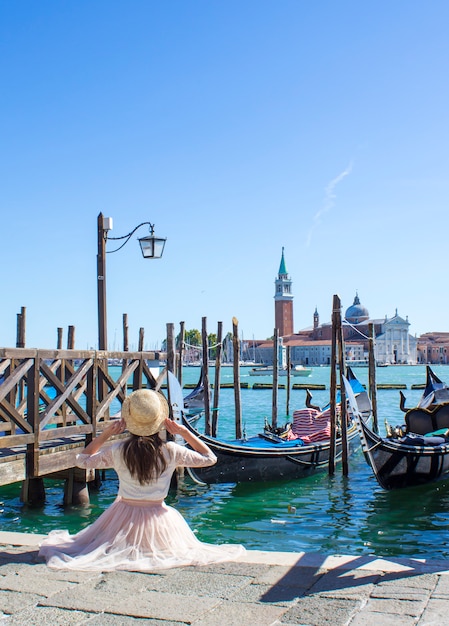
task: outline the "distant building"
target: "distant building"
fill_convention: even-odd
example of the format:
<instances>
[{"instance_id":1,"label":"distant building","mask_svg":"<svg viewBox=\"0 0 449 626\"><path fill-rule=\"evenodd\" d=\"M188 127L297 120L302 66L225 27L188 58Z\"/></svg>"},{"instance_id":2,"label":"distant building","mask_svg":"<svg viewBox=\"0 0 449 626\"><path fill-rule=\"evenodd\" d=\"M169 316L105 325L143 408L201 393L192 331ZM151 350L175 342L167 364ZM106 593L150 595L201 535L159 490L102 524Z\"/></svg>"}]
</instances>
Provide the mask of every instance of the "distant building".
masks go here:
<instances>
[{"instance_id":1,"label":"distant building","mask_svg":"<svg viewBox=\"0 0 449 626\"><path fill-rule=\"evenodd\" d=\"M430 332L422 335L418 338L417 355L418 363L431 364L449 364L449 332Z\"/></svg>"},{"instance_id":2,"label":"distant building","mask_svg":"<svg viewBox=\"0 0 449 626\"><path fill-rule=\"evenodd\" d=\"M368 362L369 338L369 326L373 324L375 340L374 356L377 363L384 364L416 364L418 360L418 339L409 333L410 324L407 317L405 319L399 316L397 310L393 316L380 319L371 319L367 309L361 303L357 292L353 304L345 310L343 324L343 332L345 343L345 360L357 362ZM283 247L278 276L275 281L275 327L279 329L280 344L282 352L281 365L285 364L285 351L289 346L291 365L329 365L331 361L332 324L328 322L320 324L319 314L316 308L313 314L313 326L295 333L293 329L293 296L291 288L291 281L286 268L284 249ZM257 343L258 361L267 364L273 364L273 342L269 340ZM446 359L446 352L438 349L429 339L430 344L422 348L421 359L430 354L433 358ZM449 332L447 338L447 355L449 358ZM429 361L424 362L446 362L446 360Z\"/></svg>"},{"instance_id":3,"label":"distant building","mask_svg":"<svg viewBox=\"0 0 449 626\"><path fill-rule=\"evenodd\" d=\"M368 310L360 302L357 292L353 304L345 310L343 321L343 334L345 342L345 359L368 363L369 339L369 325L373 325L375 338L374 355L376 362L382 364L417 364L417 338L409 334L409 325L408 318L404 319L398 315L397 309L393 317L381 319L370 319ZM291 359L294 364L315 365L326 365L330 363L330 349L332 334L332 323L319 324L318 312L315 310L312 328L301 331L288 337L283 337L283 346L290 346L291 354ZM329 348L325 349L326 344Z\"/></svg>"}]
</instances>

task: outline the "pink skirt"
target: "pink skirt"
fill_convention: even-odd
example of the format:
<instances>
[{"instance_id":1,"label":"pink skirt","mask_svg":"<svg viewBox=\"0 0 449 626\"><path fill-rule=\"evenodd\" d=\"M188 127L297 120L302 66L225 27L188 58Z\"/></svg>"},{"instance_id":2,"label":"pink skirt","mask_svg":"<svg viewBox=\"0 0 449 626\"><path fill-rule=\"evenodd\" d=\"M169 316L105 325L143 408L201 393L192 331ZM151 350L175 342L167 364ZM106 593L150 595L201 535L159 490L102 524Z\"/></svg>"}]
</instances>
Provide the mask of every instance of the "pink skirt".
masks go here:
<instances>
[{"instance_id":1,"label":"pink skirt","mask_svg":"<svg viewBox=\"0 0 449 626\"><path fill-rule=\"evenodd\" d=\"M93 524L74 535L62 530L52 531L40 546L39 555L44 557L50 568L83 571L110 571L117 570L140 571L150 571L190 565L203 565L211 563L234 560L243 554L245 550L244 546L228 544L216 545L201 542L196 537L180 513L164 503L130 502L119 497Z\"/></svg>"}]
</instances>

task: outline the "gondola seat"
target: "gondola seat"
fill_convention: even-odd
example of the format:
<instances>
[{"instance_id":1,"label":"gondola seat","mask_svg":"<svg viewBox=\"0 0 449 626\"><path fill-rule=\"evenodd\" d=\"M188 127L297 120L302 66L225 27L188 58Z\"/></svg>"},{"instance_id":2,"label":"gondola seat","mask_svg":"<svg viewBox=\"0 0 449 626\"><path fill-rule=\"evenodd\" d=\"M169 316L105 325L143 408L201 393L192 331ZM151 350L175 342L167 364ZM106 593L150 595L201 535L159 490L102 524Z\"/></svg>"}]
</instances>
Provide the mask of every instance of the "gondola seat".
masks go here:
<instances>
[{"instance_id":1,"label":"gondola seat","mask_svg":"<svg viewBox=\"0 0 449 626\"><path fill-rule=\"evenodd\" d=\"M414 409L409 410L405 415L405 421L407 429L407 433L412 433L420 435L424 435L437 430L436 421L434 414L428 410L422 409Z\"/></svg>"},{"instance_id":2,"label":"gondola seat","mask_svg":"<svg viewBox=\"0 0 449 626\"><path fill-rule=\"evenodd\" d=\"M405 415L405 421L408 433L414 433L419 435L423 435L444 429L449 429L449 404L444 404L433 409L433 410L414 408L409 410Z\"/></svg>"},{"instance_id":3,"label":"gondola seat","mask_svg":"<svg viewBox=\"0 0 449 626\"><path fill-rule=\"evenodd\" d=\"M436 430L449 429L449 404L443 404L435 410L434 415L435 418Z\"/></svg>"}]
</instances>

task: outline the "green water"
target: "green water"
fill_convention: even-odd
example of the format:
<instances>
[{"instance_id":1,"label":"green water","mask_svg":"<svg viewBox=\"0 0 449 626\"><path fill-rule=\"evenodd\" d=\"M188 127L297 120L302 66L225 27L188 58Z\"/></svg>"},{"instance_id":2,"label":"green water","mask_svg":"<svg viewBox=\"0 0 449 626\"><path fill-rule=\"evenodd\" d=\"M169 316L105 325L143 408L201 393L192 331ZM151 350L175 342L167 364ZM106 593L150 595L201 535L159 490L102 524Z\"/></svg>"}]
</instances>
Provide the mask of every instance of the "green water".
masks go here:
<instances>
[{"instance_id":1,"label":"green water","mask_svg":"<svg viewBox=\"0 0 449 626\"><path fill-rule=\"evenodd\" d=\"M318 552L326 554L376 555L394 557L445 558L449 556L447 541L449 526L449 479L433 485L385 493L377 484L360 451L351 457L348 478L342 477L338 466L335 476L330 477L324 472L304 479L288 482L252 484L199 486L187 480L169 494L167 503L177 508L203 541L243 543L247 548L267 550ZM44 533L57 528L66 528L74 533L89 524L114 500L118 488L115 474L111 469L98 492L92 492L90 507L62 507L63 482L46 481L46 504L38 509L20 503L18 484L0 488L0 517L2 530ZM244 424L249 437L262 427L264 415L270 418L272 394L271 390L242 389L241 394ZM413 405L423 391L410 389L411 384L424 382L425 366L405 367L391 366L377 371L378 383L407 383L407 405ZM379 421L382 428L385 416L392 425L403 423L398 390L378 390ZM220 395L219 432L222 437L233 436L233 417L234 389L222 389ZM306 379L297 378L294 382L324 383L329 387L329 368L314 368L312 376ZM291 393L291 408L304 407L305 391L294 389ZM184 382L195 382L199 373L196 368L184 368ZM314 391L313 403L324 404L328 399L328 391ZM248 377L247 369L242 368L241 381L267 382L271 379ZM449 380L449 367L441 366L433 369L444 380ZM279 414L285 411L285 390L279 392ZM222 382L232 381L232 368L223 368ZM355 371L362 382L367 383L367 368L359 368Z\"/></svg>"}]
</instances>

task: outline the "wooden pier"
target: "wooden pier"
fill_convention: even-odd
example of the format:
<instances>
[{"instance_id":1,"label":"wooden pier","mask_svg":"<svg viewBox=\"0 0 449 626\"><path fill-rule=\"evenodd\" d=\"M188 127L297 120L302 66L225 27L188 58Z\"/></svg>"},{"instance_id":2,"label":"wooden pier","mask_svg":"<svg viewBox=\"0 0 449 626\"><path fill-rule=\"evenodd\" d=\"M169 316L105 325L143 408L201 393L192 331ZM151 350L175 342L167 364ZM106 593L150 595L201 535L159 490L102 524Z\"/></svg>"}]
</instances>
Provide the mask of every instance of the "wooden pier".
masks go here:
<instances>
[{"instance_id":1,"label":"wooden pier","mask_svg":"<svg viewBox=\"0 0 449 626\"><path fill-rule=\"evenodd\" d=\"M75 457L110 420L112 401L118 401L120 406L126 396L127 385L131 383L132 390L147 387L155 388L157 383L154 373L159 371L159 352L115 352L67 350L41 350L21 348L1 348L0 356L0 485L22 482L22 500L34 502L43 500L43 477L67 478L66 501L83 500L82 489L86 482L95 478L92 472L75 469ZM122 371L117 380L112 379L108 370L108 359L121 359Z\"/></svg>"},{"instance_id":2,"label":"wooden pier","mask_svg":"<svg viewBox=\"0 0 449 626\"><path fill-rule=\"evenodd\" d=\"M155 379L159 374L159 358L166 355L169 368L173 371L176 360L173 348L163 355L157 352L130 352L82 351L71 349L44 350L23 348L0 348L0 485L22 482L22 500L29 502L40 502L45 498L43 478L62 478L66 480L65 503L85 501L88 497L85 492L86 482L98 481L98 472L76 469L75 457L110 420L112 402L117 414L127 394L136 389L145 388L162 388L161 382ZM234 383L211 383L210 387L235 389L236 399L236 417L238 412L238 390L285 388L279 381L268 383L255 383L251 386L234 375ZM304 382L292 385L292 389L326 389L325 385ZM121 363L121 371L116 381L111 377L108 366L111 361ZM377 389L405 389L405 384L377 384Z\"/></svg>"}]
</instances>

